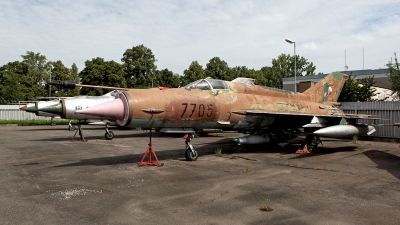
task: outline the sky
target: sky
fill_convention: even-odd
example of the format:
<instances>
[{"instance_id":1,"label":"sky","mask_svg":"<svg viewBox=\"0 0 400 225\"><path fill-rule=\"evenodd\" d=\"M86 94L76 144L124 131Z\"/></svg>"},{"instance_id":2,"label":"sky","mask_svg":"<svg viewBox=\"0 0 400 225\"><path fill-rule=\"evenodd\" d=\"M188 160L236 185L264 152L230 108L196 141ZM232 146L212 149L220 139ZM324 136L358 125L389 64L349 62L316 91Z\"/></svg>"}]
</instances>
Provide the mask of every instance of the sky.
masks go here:
<instances>
[{"instance_id":1,"label":"sky","mask_svg":"<svg viewBox=\"0 0 400 225\"><path fill-rule=\"evenodd\" d=\"M271 66L272 59L277 58L281 53L293 55L295 49L297 55L305 58L316 66L316 73L327 73L335 71L343 71L346 64L350 70L387 68L386 65L400 49L400 1L374 0L354 0L350 1L332 0L284 0L278 1L258 0L198 0L194 1L184 0L78 0L16 0L10 1L2 0L0 4L0 66L15 61L22 61L22 56L28 51L42 54L50 61L60 60L69 68L74 62L80 71L85 67L85 61L98 57L121 63L121 58L126 50L142 44L151 50L157 60L157 69L161 70L166 68L181 75L196 60L204 69L211 58L218 57L228 63L228 67L243 66L258 70L265 66ZM284 39L294 40L296 45L288 43Z\"/></svg>"}]
</instances>

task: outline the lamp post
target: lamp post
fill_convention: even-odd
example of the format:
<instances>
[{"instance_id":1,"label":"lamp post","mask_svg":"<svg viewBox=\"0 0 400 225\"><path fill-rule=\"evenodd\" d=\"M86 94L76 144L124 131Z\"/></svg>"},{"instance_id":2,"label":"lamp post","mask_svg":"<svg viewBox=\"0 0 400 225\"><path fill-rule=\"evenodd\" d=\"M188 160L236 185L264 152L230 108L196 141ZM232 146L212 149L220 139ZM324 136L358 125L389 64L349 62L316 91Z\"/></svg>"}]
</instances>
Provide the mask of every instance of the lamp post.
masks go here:
<instances>
[{"instance_id":1,"label":"lamp post","mask_svg":"<svg viewBox=\"0 0 400 225\"><path fill-rule=\"evenodd\" d=\"M294 86L295 84L294 89L296 93L297 91L296 75L296 43L293 41L289 39L285 39L285 41L291 44L294 44Z\"/></svg>"},{"instance_id":2,"label":"lamp post","mask_svg":"<svg viewBox=\"0 0 400 225\"><path fill-rule=\"evenodd\" d=\"M51 99L51 85L49 85L49 102ZM49 81L51 84L51 76L52 70L51 72L52 68L50 65L50 67L49 73L50 77Z\"/></svg>"}]
</instances>

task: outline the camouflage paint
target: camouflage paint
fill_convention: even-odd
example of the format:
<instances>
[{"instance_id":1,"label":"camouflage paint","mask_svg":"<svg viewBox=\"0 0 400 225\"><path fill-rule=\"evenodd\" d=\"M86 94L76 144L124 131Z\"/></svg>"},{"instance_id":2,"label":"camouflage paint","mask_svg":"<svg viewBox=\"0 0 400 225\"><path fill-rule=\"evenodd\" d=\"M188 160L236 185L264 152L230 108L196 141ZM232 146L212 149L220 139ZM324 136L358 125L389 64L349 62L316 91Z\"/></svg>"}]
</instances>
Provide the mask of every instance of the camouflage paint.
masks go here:
<instances>
[{"instance_id":1,"label":"camouflage paint","mask_svg":"<svg viewBox=\"0 0 400 225\"><path fill-rule=\"evenodd\" d=\"M133 89L122 91L118 98L124 100L124 105L116 115L121 115L122 111L126 111L124 118L120 118L116 121L122 126L149 128L177 127L182 128L189 127L195 129L213 128L230 129L245 129L249 128L266 129L279 117L295 116L294 122L303 118L308 121L314 115L326 117L344 117L344 112L329 103L336 99L329 94L330 87L334 90L339 90L344 83L346 75L337 76L330 74L304 93L297 93L267 88L256 85L249 85L241 83L228 82L230 90L208 90L175 88L160 90L156 88L148 89ZM106 114L99 109L105 106L100 105L92 107L91 115L100 116ZM89 113L83 110L77 113ZM100 112L94 112L97 108Z\"/></svg>"}]
</instances>

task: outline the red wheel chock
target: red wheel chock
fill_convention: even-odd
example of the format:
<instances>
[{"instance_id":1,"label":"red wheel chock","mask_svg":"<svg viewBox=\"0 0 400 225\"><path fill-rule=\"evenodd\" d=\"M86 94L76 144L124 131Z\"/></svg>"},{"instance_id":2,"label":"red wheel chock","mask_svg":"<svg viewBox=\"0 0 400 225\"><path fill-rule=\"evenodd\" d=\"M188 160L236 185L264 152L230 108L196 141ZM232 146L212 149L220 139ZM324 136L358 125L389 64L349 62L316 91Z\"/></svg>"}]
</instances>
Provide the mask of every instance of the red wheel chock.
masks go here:
<instances>
[{"instance_id":1,"label":"red wheel chock","mask_svg":"<svg viewBox=\"0 0 400 225\"><path fill-rule=\"evenodd\" d=\"M148 147L140 162L138 166L151 166L149 165L158 166L162 166L165 164L163 163L159 163L159 161L156 155L151 143L147 145L149 146ZM148 159L146 162L145 160L147 154L148 155ZM153 155L155 160L154 162L153 160Z\"/></svg>"}]
</instances>

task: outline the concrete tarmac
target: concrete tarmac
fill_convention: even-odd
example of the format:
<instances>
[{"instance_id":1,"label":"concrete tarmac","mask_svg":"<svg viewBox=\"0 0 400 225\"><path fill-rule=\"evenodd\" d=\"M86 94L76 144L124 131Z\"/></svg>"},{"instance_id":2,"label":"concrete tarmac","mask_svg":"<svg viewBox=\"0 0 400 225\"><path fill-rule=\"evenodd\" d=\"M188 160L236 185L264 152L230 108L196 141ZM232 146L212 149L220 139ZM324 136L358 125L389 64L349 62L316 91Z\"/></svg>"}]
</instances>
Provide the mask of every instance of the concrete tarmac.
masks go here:
<instances>
[{"instance_id":1,"label":"concrete tarmac","mask_svg":"<svg viewBox=\"0 0 400 225\"><path fill-rule=\"evenodd\" d=\"M297 147L293 146L288 150L269 147L248 147L244 149L232 143L232 138L244 135L236 133L211 133L209 137L194 138L192 144L200 154L196 162L186 162L184 154L184 139L180 136L165 136L153 132L152 144L161 163L165 163L163 167L137 167L149 143L148 131L114 129L115 136L114 140L104 140L104 130L99 127L86 125L82 131L88 142L70 141L76 131L68 131L65 125L51 126L0 126L0 224L283 224L400 224L400 143L359 141L356 145L349 140L322 139L323 144L316 153L306 156L299 156L293 153ZM269 207L274 210L270 211L261 210ZM216 150L224 153L216 155Z\"/></svg>"}]
</instances>

